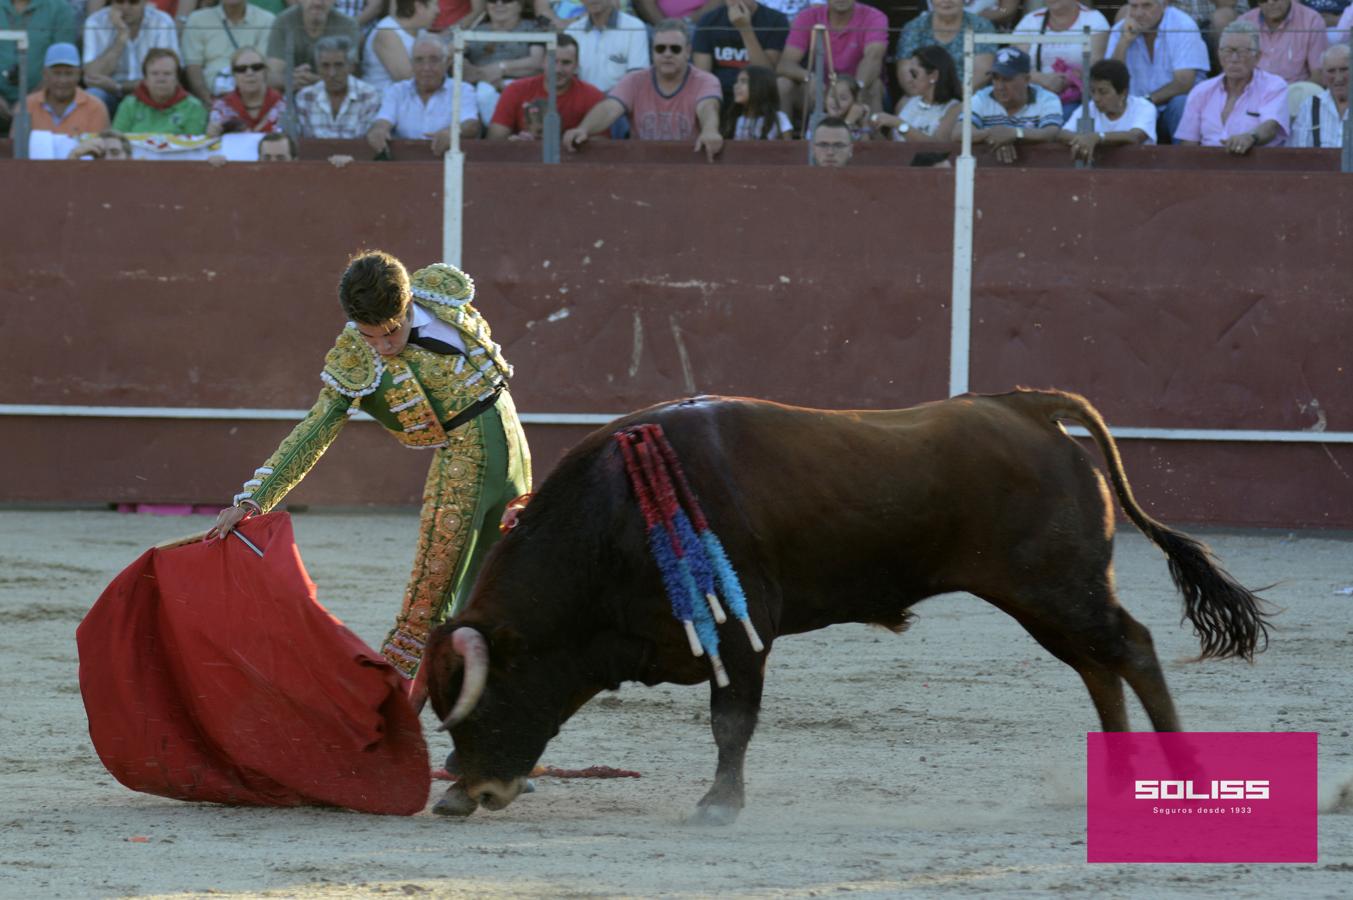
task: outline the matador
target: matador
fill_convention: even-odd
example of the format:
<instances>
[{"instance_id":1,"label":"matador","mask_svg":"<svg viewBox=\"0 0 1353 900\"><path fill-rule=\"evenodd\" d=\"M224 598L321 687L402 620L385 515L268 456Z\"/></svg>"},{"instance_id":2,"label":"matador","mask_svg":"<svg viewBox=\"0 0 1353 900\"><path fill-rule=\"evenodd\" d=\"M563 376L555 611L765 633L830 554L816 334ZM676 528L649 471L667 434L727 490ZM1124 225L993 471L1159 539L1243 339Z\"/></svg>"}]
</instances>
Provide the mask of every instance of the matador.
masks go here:
<instances>
[{"instance_id":1,"label":"matador","mask_svg":"<svg viewBox=\"0 0 1353 900\"><path fill-rule=\"evenodd\" d=\"M353 258L339 284L340 303L350 320L325 358L322 389L314 406L235 496L233 506L221 511L214 530L224 536L250 512L269 512L304 478L357 410L369 414L406 448L430 450L432 458L424 489L417 551L402 607L380 650L405 677L414 678L430 631L464 605L484 556L499 535L498 524L510 501L531 490L530 452L506 384L512 372L481 313L474 307L474 283L465 273L447 264L433 264L410 275L396 258L374 251Z\"/></svg>"}]
</instances>

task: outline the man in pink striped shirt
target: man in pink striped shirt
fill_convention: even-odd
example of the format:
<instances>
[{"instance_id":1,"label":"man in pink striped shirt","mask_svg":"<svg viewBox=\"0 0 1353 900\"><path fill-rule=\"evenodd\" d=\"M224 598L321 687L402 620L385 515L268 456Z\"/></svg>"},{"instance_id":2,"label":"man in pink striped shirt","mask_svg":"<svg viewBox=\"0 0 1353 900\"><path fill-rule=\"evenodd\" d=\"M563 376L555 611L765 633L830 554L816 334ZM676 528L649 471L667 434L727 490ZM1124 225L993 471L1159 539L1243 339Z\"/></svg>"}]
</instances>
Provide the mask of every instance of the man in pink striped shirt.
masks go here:
<instances>
[{"instance_id":1,"label":"man in pink striped shirt","mask_svg":"<svg viewBox=\"0 0 1353 900\"><path fill-rule=\"evenodd\" d=\"M1296 0L1258 0L1255 8L1241 16L1238 21L1252 22L1258 29L1261 53L1258 65L1260 69L1281 77L1287 83L1298 81L1321 81L1321 56L1328 45L1325 23L1321 15Z\"/></svg>"}]
</instances>

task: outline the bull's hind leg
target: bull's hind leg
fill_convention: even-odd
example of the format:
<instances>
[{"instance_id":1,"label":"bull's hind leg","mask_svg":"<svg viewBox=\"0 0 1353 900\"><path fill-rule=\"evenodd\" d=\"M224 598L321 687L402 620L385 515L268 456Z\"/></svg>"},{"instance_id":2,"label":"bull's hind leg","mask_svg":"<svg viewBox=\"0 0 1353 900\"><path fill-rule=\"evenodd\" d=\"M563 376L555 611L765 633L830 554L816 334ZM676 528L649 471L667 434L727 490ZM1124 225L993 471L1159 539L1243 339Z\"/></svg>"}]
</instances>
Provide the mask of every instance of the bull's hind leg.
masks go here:
<instances>
[{"instance_id":1,"label":"bull's hind leg","mask_svg":"<svg viewBox=\"0 0 1353 900\"><path fill-rule=\"evenodd\" d=\"M1122 668L1122 673L1142 703L1156 731L1180 731L1181 726L1156 653L1150 631L1134 619L1121 607L1117 610L1129 655L1129 663Z\"/></svg>"},{"instance_id":2,"label":"bull's hind leg","mask_svg":"<svg viewBox=\"0 0 1353 900\"><path fill-rule=\"evenodd\" d=\"M732 660L725 659L730 679L729 687L719 688L711 681L711 725L718 751L718 760L714 783L706 794L699 802L694 821L703 824L729 824L735 821L744 804L744 766L747 747L756 726L763 689L765 655L756 660L748 651L745 664L734 665Z\"/></svg>"},{"instance_id":3,"label":"bull's hind leg","mask_svg":"<svg viewBox=\"0 0 1353 900\"><path fill-rule=\"evenodd\" d=\"M1021 620L1021 623L1036 641L1054 656L1074 669L1081 678L1087 689L1098 714L1103 731L1127 731L1129 726L1123 688L1123 679L1112 669L1095 661L1081 649L1076 647L1066 634Z\"/></svg>"},{"instance_id":4,"label":"bull's hind leg","mask_svg":"<svg viewBox=\"0 0 1353 900\"><path fill-rule=\"evenodd\" d=\"M1084 592L1077 594L1082 598L1071 607L1056 604L1033 611L1026 607L1007 608L1035 639L1055 656L1077 671L1089 691L1105 731L1128 730L1128 720L1121 683L1125 679L1139 699L1156 731L1179 731L1179 723L1149 631L1118 605L1108 589L1088 592L1093 599L1086 601Z\"/></svg>"}]
</instances>

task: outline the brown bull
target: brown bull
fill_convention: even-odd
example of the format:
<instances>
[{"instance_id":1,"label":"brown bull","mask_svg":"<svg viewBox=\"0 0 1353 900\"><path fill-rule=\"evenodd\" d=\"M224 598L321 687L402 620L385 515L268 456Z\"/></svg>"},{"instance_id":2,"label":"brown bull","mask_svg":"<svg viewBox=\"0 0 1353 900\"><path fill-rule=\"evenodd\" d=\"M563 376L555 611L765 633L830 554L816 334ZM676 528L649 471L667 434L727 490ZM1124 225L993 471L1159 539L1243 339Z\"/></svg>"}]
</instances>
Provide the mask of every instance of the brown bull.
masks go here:
<instances>
[{"instance_id":1,"label":"brown bull","mask_svg":"<svg viewBox=\"0 0 1353 900\"><path fill-rule=\"evenodd\" d=\"M995 396L971 395L897 411L820 411L746 399L707 397L650 407L595 433L566 455L487 562L464 612L433 634L423 663L435 712L450 726L464 776L437 805L436 812L468 815L479 803L495 810L514 800L546 745L568 718L594 695L628 681L694 684L710 679L707 660L694 658L680 625L673 619L612 432L639 423L661 424L742 581L752 621L769 650L775 638L846 622L872 623L902 632L916 603L937 594L966 590L1011 615L1046 649L1081 675L1106 732L1128 729L1123 680L1135 691L1156 730L1179 730L1178 718L1149 634L1116 600L1111 569L1114 516L1105 479L1088 454L1058 424L1064 418L1086 426L1104 457L1111 487L1128 516L1164 553L1206 657L1250 657L1268 641L1265 618L1257 598L1220 569L1203 545L1147 516L1133 498L1114 442L1098 413L1079 395L1024 390ZM744 804L743 765L762 695L765 656L752 650L736 621L720 628L729 687L711 686L711 723L719 754L715 780L697 810L703 821L730 822Z\"/></svg>"}]
</instances>

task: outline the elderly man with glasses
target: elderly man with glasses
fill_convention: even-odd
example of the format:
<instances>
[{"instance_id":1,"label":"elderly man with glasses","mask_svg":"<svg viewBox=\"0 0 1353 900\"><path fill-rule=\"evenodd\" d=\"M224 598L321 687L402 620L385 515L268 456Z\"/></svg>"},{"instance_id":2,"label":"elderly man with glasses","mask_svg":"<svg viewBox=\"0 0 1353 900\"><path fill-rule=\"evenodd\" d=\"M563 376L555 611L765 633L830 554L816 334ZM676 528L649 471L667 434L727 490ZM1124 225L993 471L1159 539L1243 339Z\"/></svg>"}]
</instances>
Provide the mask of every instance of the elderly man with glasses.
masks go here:
<instances>
[{"instance_id":1,"label":"elderly man with glasses","mask_svg":"<svg viewBox=\"0 0 1353 900\"><path fill-rule=\"evenodd\" d=\"M689 36L685 22L668 19L655 26L652 47L653 66L649 69L630 73L609 92L607 97L588 112L579 126L564 132L562 143L572 151L587 143L589 136L606 130L622 115L628 115L632 135L641 140L687 141L695 137L695 151L703 150L711 162L724 146L718 123L723 89L715 76L691 65Z\"/></svg>"},{"instance_id":2,"label":"elderly man with glasses","mask_svg":"<svg viewBox=\"0 0 1353 900\"><path fill-rule=\"evenodd\" d=\"M1260 48L1258 67L1282 78L1288 83L1311 80L1319 81L1321 77L1321 56L1329 44L1326 34L1326 24L1320 13L1294 0L1257 0L1255 7L1237 20L1252 23L1258 29Z\"/></svg>"},{"instance_id":3,"label":"elderly man with glasses","mask_svg":"<svg viewBox=\"0 0 1353 900\"><path fill-rule=\"evenodd\" d=\"M1243 155L1262 145L1283 145L1288 132L1287 84L1282 78L1258 68L1260 39L1257 27L1251 22L1237 19L1222 32L1218 51L1223 74L1202 82L1190 93L1175 138L1179 144L1224 147L1230 154Z\"/></svg>"},{"instance_id":4,"label":"elderly man with glasses","mask_svg":"<svg viewBox=\"0 0 1353 900\"><path fill-rule=\"evenodd\" d=\"M90 93L104 102L110 114L114 114L122 96L134 92L141 79L144 60L150 50L160 48L172 50L177 58L180 52L177 30L173 18L142 0L111 0L109 5L89 16L84 25L84 73L86 85Z\"/></svg>"}]
</instances>

